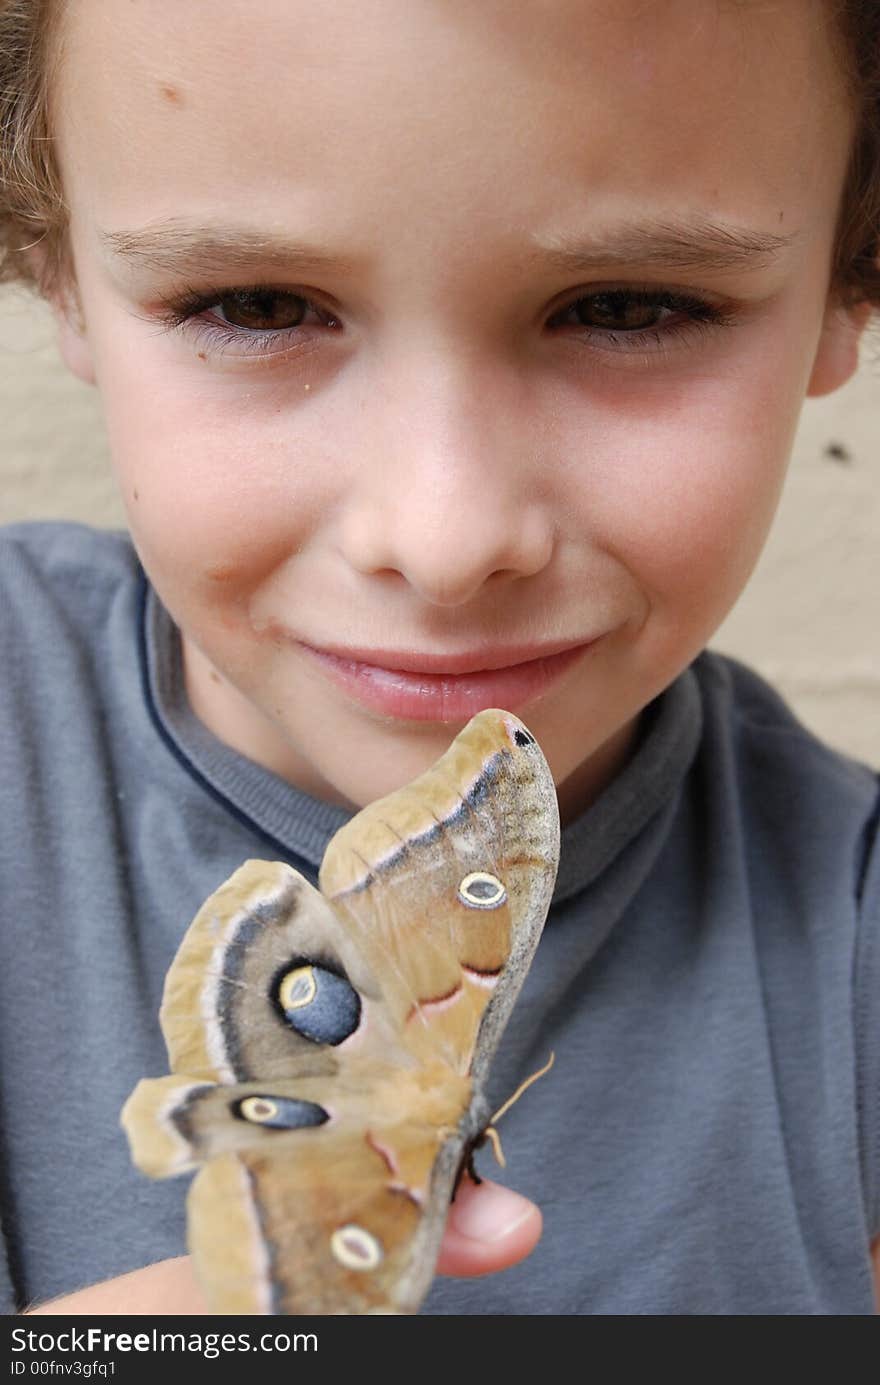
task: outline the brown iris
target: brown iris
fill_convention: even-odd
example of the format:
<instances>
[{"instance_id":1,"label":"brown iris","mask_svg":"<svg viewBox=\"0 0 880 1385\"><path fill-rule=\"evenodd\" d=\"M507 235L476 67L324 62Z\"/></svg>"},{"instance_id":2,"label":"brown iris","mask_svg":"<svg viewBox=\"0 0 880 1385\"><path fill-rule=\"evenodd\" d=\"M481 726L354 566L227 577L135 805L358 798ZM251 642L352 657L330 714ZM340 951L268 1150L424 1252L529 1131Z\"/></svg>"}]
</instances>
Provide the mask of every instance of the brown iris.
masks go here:
<instances>
[{"instance_id":1,"label":"brown iris","mask_svg":"<svg viewBox=\"0 0 880 1385\"><path fill-rule=\"evenodd\" d=\"M662 304L629 291L611 291L594 294L572 305L584 326L606 330L634 331L648 329L659 324L665 310Z\"/></svg>"},{"instance_id":2,"label":"brown iris","mask_svg":"<svg viewBox=\"0 0 880 1385\"><path fill-rule=\"evenodd\" d=\"M302 297L289 293L271 290L241 290L224 296L218 300L226 320L232 326L262 331L284 330L301 325L306 314L308 305Z\"/></svg>"}]
</instances>

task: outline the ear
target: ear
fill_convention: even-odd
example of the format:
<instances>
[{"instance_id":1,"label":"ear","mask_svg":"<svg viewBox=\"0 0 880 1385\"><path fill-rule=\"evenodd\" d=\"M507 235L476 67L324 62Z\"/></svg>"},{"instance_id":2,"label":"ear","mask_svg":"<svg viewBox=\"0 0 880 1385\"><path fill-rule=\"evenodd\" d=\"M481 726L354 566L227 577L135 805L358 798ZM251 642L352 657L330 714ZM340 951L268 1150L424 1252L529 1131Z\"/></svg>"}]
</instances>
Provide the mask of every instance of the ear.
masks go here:
<instances>
[{"instance_id":1,"label":"ear","mask_svg":"<svg viewBox=\"0 0 880 1385\"><path fill-rule=\"evenodd\" d=\"M51 292L43 292L55 320L58 344L62 359L74 375L86 384L95 384L96 380L83 312L77 285L71 268ZM39 241L26 249L24 253L38 285L42 283L44 268L44 253Z\"/></svg>"},{"instance_id":2,"label":"ear","mask_svg":"<svg viewBox=\"0 0 880 1385\"><path fill-rule=\"evenodd\" d=\"M874 306L869 302L860 302L849 307L829 303L824 322L806 393L807 397L817 397L831 393L849 380L858 367L860 341Z\"/></svg>"},{"instance_id":3,"label":"ear","mask_svg":"<svg viewBox=\"0 0 880 1385\"><path fill-rule=\"evenodd\" d=\"M76 285L72 284L59 290L48 302L55 318L58 344L62 359L73 374L86 384L96 384L96 377L84 317Z\"/></svg>"}]
</instances>

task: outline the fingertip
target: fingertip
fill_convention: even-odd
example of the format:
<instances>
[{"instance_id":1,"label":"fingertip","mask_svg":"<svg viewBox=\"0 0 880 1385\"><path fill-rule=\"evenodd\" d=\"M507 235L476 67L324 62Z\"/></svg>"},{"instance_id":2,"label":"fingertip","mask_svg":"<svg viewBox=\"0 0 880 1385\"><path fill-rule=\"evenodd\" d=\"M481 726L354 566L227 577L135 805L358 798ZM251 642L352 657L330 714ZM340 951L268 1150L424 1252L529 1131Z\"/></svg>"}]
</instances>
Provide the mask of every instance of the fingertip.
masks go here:
<instances>
[{"instance_id":1,"label":"fingertip","mask_svg":"<svg viewBox=\"0 0 880 1385\"><path fill-rule=\"evenodd\" d=\"M476 1184L466 1178L459 1186L452 1204L437 1266L438 1273L462 1276L475 1276L504 1269L524 1259L534 1248L541 1236L542 1220L540 1209L530 1200L503 1186L487 1181Z\"/></svg>"}]
</instances>

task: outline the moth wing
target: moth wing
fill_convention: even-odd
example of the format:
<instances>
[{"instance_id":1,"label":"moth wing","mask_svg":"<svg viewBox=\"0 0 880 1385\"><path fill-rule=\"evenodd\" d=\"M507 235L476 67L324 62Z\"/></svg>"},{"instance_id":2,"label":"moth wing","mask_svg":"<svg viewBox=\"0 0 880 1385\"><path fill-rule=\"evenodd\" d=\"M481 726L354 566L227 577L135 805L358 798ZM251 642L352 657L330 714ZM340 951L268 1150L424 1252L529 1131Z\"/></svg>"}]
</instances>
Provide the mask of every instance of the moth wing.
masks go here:
<instances>
[{"instance_id":1,"label":"moth wing","mask_svg":"<svg viewBox=\"0 0 880 1385\"><path fill-rule=\"evenodd\" d=\"M552 775L534 738L513 714L488 710L475 717L436 764L412 783L360 811L329 843L322 867L319 890L284 863L249 861L210 897L193 921L167 977L161 1016L172 1072L217 1083L282 1078L296 1073L333 1075L350 1053L364 1053L409 1065L438 1058L456 1072L482 1076L527 970L548 910L558 861L559 821ZM279 1003L283 981L295 974L313 995L298 994L295 1014ZM473 1065L477 1034L481 1035L477 1070Z\"/></svg>"},{"instance_id":2,"label":"moth wing","mask_svg":"<svg viewBox=\"0 0 880 1385\"><path fill-rule=\"evenodd\" d=\"M326 852L320 875L321 889L372 971L382 978L382 998L392 1024L410 1053L422 1059L438 1056L454 1070L481 1080L532 959L550 903L559 856L559 820L555 788L549 767L533 736L514 715L499 710L486 710L475 717L436 764L410 784L364 809L335 835Z\"/></svg>"},{"instance_id":3,"label":"moth wing","mask_svg":"<svg viewBox=\"0 0 880 1385\"><path fill-rule=\"evenodd\" d=\"M168 974L160 1016L173 1077L141 1083L126 1105L124 1120L136 1160L157 1177L203 1164L191 1190L190 1243L216 1312L413 1312L429 1283L465 1142L480 1127L474 1100L538 941L552 892L558 857L559 827L553 778L533 737L512 714L490 710L473 719L435 766L412 784L363 810L333 838L324 857L319 890L285 864L249 861L209 898L192 923Z\"/></svg>"},{"instance_id":4,"label":"moth wing","mask_svg":"<svg viewBox=\"0 0 880 1385\"><path fill-rule=\"evenodd\" d=\"M190 926L166 977L160 1020L173 1073L220 1083L282 1079L293 1075L333 1077L340 1067L336 1047L360 1025L362 1005L381 1001L382 983L342 918L304 876L284 863L252 860L245 863L207 899ZM386 1051L394 1036L380 1023L380 1032L372 1036L373 1048Z\"/></svg>"},{"instance_id":5,"label":"moth wing","mask_svg":"<svg viewBox=\"0 0 880 1385\"><path fill-rule=\"evenodd\" d=\"M409 1121L387 1134L404 1169L426 1182L425 1200L416 1200L386 1164L387 1144L365 1148L361 1133L335 1133L324 1148L292 1154L279 1146L216 1157L199 1171L188 1197L189 1243L199 1277L215 1312L233 1313L320 1314L415 1313L431 1281L463 1142L458 1134L439 1144L437 1131L418 1131Z\"/></svg>"},{"instance_id":6,"label":"moth wing","mask_svg":"<svg viewBox=\"0 0 880 1385\"><path fill-rule=\"evenodd\" d=\"M430 1282L465 1139L458 1125L470 1083L454 1079L425 1090L421 1074L410 1077L391 1066L356 1063L357 1072L344 1074L332 1090L319 1078L226 1086L183 1082L177 1077L141 1082L126 1105L122 1123L135 1127L134 1152L139 1165L154 1176L167 1176L202 1164L188 1198L189 1247L213 1311L223 1313L318 1313L414 1312Z\"/></svg>"},{"instance_id":7,"label":"moth wing","mask_svg":"<svg viewBox=\"0 0 880 1385\"><path fill-rule=\"evenodd\" d=\"M201 1161L178 1118L178 1113L188 1108L195 1099L215 1089L213 1084L170 1076L156 1079L141 1079L123 1106L120 1119L129 1141L132 1157L137 1167L152 1178L171 1177L192 1170Z\"/></svg>"}]
</instances>

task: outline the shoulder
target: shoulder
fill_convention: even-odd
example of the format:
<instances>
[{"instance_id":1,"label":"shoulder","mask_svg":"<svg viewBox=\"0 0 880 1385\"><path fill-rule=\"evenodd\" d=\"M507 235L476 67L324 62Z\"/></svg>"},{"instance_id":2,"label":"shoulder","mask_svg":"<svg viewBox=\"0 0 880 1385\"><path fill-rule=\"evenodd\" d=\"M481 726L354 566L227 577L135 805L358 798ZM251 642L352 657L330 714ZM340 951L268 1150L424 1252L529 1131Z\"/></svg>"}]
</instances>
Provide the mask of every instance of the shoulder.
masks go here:
<instances>
[{"instance_id":1,"label":"shoulder","mask_svg":"<svg viewBox=\"0 0 880 1385\"><path fill-rule=\"evenodd\" d=\"M735 661L714 654L702 657L694 667L703 700L707 754L703 773L730 807L725 826L736 839L761 910L763 961L768 955L766 940L786 939L784 970L786 1005L797 989L810 996L810 1024L819 1026L824 994L839 997L839 1008L824 1012L824 1027L837 1045L850 1045L855 1071L837 1078L842 1085L853 1081L867 1225L870 1238L880 1237L880 778L876 770L830 748L808 730L775 691L755 673ZM807 939L813 945L817 966L807 982L799 962Z\"/></svg>"},{"instance_id":2,"label":"shoulder","mask_svg":"<svg viewBox=\"0 0 880 1385\"><path fill-rule=\"evenodd\" d=\"M762 805L764 814L779 826L783 821L789 830L803 830L809 820L814 831L831 825L835 813L844 814L851 832L860 823L865 830L875 827L880 783L877 770L829 746L804 725L779 693L752 669L727 656L706 651L692 666L700 689L704 726L703 744L714 774L725 780L745 802Z\"/></svg>"},{"instance_id":3,"label":"shoulder","mask_svg":"<svg viewBox=\"0 0 880 1385\"><path fill-rule=\"evenodd\" d=\"M99 686L106 690L111 683L136 680L138 615L144 589L141 568L128 535L71 523L41 522L0 527L0 710L7 727L31 725L38 716L42 721L70 717L72 706L93 703Z\"/></svg>"},{"instance_id":4,"label":"shoulder","mask_svg":"<svg viewBox=\"0 0 880 1385\"><path fill-rule=\"evenodd\" d=\"M42 616L54 623L63 622L66 626L81 625L92 631L124 593L132 593L139 588L141 571L131 540L125 532L96 529L83 524L47 521L0 526L0 603L3 635L7 641L16 630L28 631Z\"/></svg>"},{"instance_id":5,"label":"shoulder","mask_svg":"<svg viewBox=\"0 0 880 1385\"><path fill-rule=\"evenodd\" d=\"M130 537L123 531L104 530L78 523L59 521L38 521L0 526L0 578L5 592L14 593L16 588L46 589L52 587L63 593L72 585L78 589L98 587L134 576L140 568Z\"/></svg>"},{"instance_id":6,"label":"shoulder","mask_svg":"<svg viewBox=\"0 0 880 1385\"><path fill-rule=\"evenodd\" d=\"M703 830L725 841L725 850L736 858L754 900L760 902L765 938L784 939L798 948L809 938L824 967L834 958L849 989L853 965L860 970L860 950L868 933L873 943L880 933L880 781L876 770L828 746L800 722L793 710L762 678L735 660L712 654L701 657L694 666L702 701L703 731L690 798Z\"/></svg>"}]
</instances>

